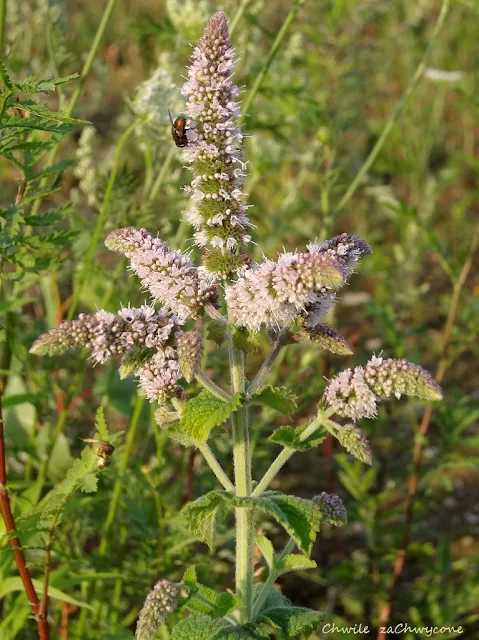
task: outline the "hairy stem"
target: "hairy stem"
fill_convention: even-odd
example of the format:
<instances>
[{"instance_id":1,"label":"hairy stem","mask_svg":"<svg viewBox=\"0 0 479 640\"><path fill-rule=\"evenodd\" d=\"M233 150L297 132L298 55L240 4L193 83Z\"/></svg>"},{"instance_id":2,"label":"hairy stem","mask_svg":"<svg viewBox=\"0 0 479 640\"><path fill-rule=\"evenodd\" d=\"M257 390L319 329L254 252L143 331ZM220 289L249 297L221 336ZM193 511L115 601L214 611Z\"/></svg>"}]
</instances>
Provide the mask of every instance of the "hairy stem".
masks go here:
<instances>
[{"instance_id":1,"label":"hairy stem","mask_svg":"<svg viewBox=\"0 0 479 640\"><path fill-rule=\"evenodd\" d=\"M252 493L252 497L258 497L267 489L273 480L284 465L295 452L295 450L285 446L283 449L271 465ZM300 437L300 441L304 441L309 437L322 425L325 420L325 416L321 411L318 415L303 432Z\"/></svg>"},{"instance_id":2,"label":"hairy stem","mask_svg":"<svg viewBox=\"0 0 479 640\"><path fill-rule=\"evenodd\" d=\"M226 491L234 493L235 488L224 471L214 454L206 443L203 442L198 445L200 451L203 455L210 468L213 472Z\"/></svg>"},{"instance_id":3,"label":"hairy stem","mask_svg":"<svg viewBox=\"0 0 479 640\"><path fill-rule=\"evenodd\" d=\"M242 600L242 607L239 613L239 621L243 623L252 620L253 588L253 576L254 530L254 510L242 507L235 509L236 523L236 593ZM236 495L244 497L251 495L251 457L249 445L248 416L247 408L241 408L231 416L233 436L233 447ZM234 393L243 392L245 388L244 365L244 353L234 347L232 333L228 331L228 339L230 370L232 389Z\"/></svg>"},{"instance_id":4,"label":"hairy stem","mask_svg":"<svg viewBox=\"0 0 479 640\"><path fill-rule=\"evenodd\" d=\"M210 318L222 324L227 325L227 320L212 304L208 303L207 303L204 308L205 311Z\"/></svg>"},{"instance_id":5,"label":"hairy stem","mask_svg":"<svg viewBox=\"0 0 479 640\"><path fill-rule=\"evenodd\" d=\"M277 571L272 567L267 578L263 584L261 589L254 603L253 613L253 617L256 617L260 611L262 606L275 582L278 575ZM275 562L278 562L290 553L294 549L295 543L291 537L281 553L275 558Z\"/></svg>"},{"instance_id":6,"label":"hairy stem","mask_svg":"<svg viewBox=\"0 0 479 640\"><path fill-rule=\"evenodd\" d=\"M40 640L48 640L49 636L49 630L46 615L42 613L42 608L31 577L19 539L15 532L16 528L9 497L7 486L6 463L6 454L4 434L4 427L2 410L1 393L0 396L0 509L4 522L9 541L17 568L29 603L36 621L37 628Z\"/></svg>"},{"instance_id":7,"label":"hairy stem","mask_svg":"<svg viewBox=\"0 0 479 640\"><path fill-rule=\"evenodd\" d=\"M255 377L247 389L247 397L250 398L263 384L275 363L283 345L282 340L285 333L283 331L274 342L269 353Z\"/></svg>"},{"instance_id":8,"label":"hairy stem","mask_svg":"<svg viewBox=\"0 0 479 640\"><path fill-rule=\"evenodd\" d=\"M396 107L392 115L386 124L377 142L336 208L336 213L344 208L361 183L363 179L373 164L382 148L395 124L401 115L406 105L417 86L426 68L427 62L438 38L440 32L444 26L450 3L450 0L443 0L440 12L431 39L415 72L408 86Z\"/></svg>"},{"instance_id":9,"label":"hairy stem","mask_svg":"<svg viewBox=\"0 0 479 640\"><path fill-rule=\"evenodd\" d=\"M226 392L222 389L213 381L201 371L198 371L195 373L195 377L200 384L213 395L217 398L225 402L231 400L231 396Z\"/></svg>"}]
</instances>

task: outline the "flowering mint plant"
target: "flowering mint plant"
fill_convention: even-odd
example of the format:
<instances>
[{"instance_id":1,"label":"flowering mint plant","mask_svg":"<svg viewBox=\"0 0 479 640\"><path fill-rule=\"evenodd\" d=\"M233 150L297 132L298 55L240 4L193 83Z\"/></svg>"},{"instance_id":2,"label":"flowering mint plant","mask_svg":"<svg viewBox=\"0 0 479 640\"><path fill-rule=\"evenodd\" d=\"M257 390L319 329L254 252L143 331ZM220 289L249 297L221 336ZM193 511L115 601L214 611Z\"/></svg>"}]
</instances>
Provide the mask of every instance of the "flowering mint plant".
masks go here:
<instances>
[{"instance_id":1,"label":"flowering mint plant","mask_svg":"<svg viewBox=\"0 0 479 640\"><path fill-rule=\"evenodd\" d=\"M108 249L124 254L152 300L150 307L123 308L115 315L102 311L67 322L39 338L32 347L33 353L53 355L80 348L88 349L95 364L118 358L121 376L134 375L147 399L158 404L155 417L169 435L187 447L199 448L221 486L183 507L183 518L193 534L213 548L218 520L228 510L234 511L236 523L236 589L218 595L198 582L193 568L186 571L182 584L171 583L164 575L148 596L138 619L137 640L151 639L169 612L180 606L191 612L172 629L172 640L266 638L273 633L293 637L315 631L324 614L293 605L273 584L285 572L315 568L310 553L321 526L344 524L348 518L340 497L324 493L306 500L268 488L291 455L317 446L331 433L352 456L369 465L373 457L367 438L356 423L363 418L375 418L379 401L406 393L427 400L440 400L441 389L424 369L407 361L372 357L364 368L346 369L330 380L307 424L276 428L270 440L282 448L262 478L253 480L249 432L249 407L261 403L289 415L297 408L297 399L289 389L270 386L266 381L280 350L304 340L336 354L353 353L344 338L321 320L359 261L371 252L366 241L344 233L324 242L311 242L304 251L289 253L254 264L248 251L250 226L241 189L245 168L240 146L238 91L231 79L235 59L224 14L220 11L212 16L193 54L188 79L183 91L187 98L188 140L184 153L194 177L189 188L192 204L187 216L194 228L194 241L203 251L203 266L196 266L191 259L143 229L125 228L112 232L105 241ZM194 323L201 317L209 324L209 334L218 344L227 343L231 385L222 389L200 370L204 343ZM229 420L231 427L234 476L215 458L213 430ZM255 349L259 331L267 331L272 349L256 375L250 381L245 374L246 355ZM278 552L268 538L258 533L258 521L270 517L286 530L290 541ZM268 570L266 580L255 584L253 556L256 545ZM205 389L190 399L185 386L195 378Z\"/></svg>"}]
</instances>

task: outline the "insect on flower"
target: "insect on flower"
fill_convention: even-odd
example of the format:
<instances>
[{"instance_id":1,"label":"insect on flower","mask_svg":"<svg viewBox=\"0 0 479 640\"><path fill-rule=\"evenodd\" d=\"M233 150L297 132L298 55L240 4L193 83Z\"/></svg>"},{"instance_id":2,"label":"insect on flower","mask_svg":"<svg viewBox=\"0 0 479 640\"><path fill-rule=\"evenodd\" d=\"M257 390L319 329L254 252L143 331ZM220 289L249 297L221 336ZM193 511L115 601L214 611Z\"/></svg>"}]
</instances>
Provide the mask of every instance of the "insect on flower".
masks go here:
<instances>
[{"instance_id":1,"label":"insect on flower","mask_svg":"<svg viewBox=\"0 0 479 640\"><path fill-rule=\"evenodd\" d=\"M172 136L176 146L181 147L185 147L188 143L188 139L186 133L187 129L186 124L186 117L182 115L177 116L173 122L173 120L170 112L168 108L169 119L170 118Z\"/></svg>"}]
</instances>

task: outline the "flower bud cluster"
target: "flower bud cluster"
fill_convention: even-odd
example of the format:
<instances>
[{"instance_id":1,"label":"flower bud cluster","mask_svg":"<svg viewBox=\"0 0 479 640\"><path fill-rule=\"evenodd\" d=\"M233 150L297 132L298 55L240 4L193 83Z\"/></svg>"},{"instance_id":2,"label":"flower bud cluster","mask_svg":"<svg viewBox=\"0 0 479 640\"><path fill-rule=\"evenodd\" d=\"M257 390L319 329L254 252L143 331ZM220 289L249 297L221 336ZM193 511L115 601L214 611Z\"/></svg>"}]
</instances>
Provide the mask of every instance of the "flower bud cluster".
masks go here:
<instances>
[{"instance_id":1,"label":"flower bud cluster","mask_svg":"<svg viewBox=\"0 0 479 640\"><path fill-rule=\"evenodd\" d=\"M113 232L106 238L105 244L110 250L121 252L129 258L132 270L138 275L143 285L147 288L154 300L158 301L180 318L197 317L200 312L206 304L217 300L218 294L214 275L202 268L195 267L190 259L180 251L170 249L167 244L158 238L153 237L146 229L137 230L131 227L127 227Z\"/></svg>"},{"instance_id":2,"label":"flower bud cluster","mask_svg":"<svg viewBox=\"0 0 479 640\"><path fill-rule=\"evenodd\" d=\"M156 633L163 622L167 615L175 610L181 586L168 580L161 580L155 584L153 589L148 595L140 612L138 619L135 635L136 640L150 640Z\"/></svg>"},{"instance_id":3,"label":"flower bud cluster","mask_svg":"<svg viewBox=\"0 0 479 640\"><path fill-rule=\"evenodd\" d=\"M172 317L168 317L161 312L157 312L153 307L145 305L139 308L133 308L127 307L120 309L117 315L101 310L92 315L82 313L77 320L61 322L60 326L39 337L32 346L30 352L40 355L58 355L81 348L86 348L91 352L91 356L95 364L105 362L111 358L122 356L135 347L143 346L149 349L163 349L170 345L181 331L178 321Z\"/></svg>"},{"instance_id":4,"label":"flower bud cluster","mask_svg":"<svg viewBox=\"0 0 479 640\"><path fill-rule=\"evenodd\" d=\"M177 347L178 351L178 358L182 374L187 382L191 382L196 371L200 368L201 360L203 353L203 346L202 337L199 331L195 330L184 332L178 339L178 343Z\"/></svg>"},{"instance_id":5,"label":"flower bud cluster","mask_svg":"<svg viewBox=\"0 0 479 640\"><path fill-rule=\"evenodd\" d=\"M111 358L121 357L123 372L136 375L149 400L163 401L177 391L177 382L181 375L178 359L177 344L182 332L178 320L173 317L168 317L149 306L143 306L139 308L122 308L116 315L103 311L99 311L93 315L81 314L77 320L63 323L57 328L39 337L33 345L30 352L40 355L58 355L80 348L88 349L95 364L105 362Z\"/></svg>"},{"instance_id":6,"label":"flower bud cluster","mask_svg":"<svg viewBox=\"0 0 479 640\"><path fill-rule=\"evenodd\" d=\"M334 257L323 253L307 251L303 253L283 253L276 262L268 260L245 271L243 277L226 289L225 295L232 320L241 326L257 331L263 326L272 329L287 327L304 309L306 305L314 303L319 295L324 295L333 288L337 287L343 283L343 274L340 265Z\"/></svg>"},{"instance_id":7,"label":"flower bud cluster","mask_svg":"<svg viewBox=\"0 0 479 640\"><path fill-rule=\"evenodd\" d=\"M342 335L333 328L327 325L318 322L311 328L306 326L295 335L295 339L299 341L309 341L317 344L323 349L335 354L344 355L351 355L353 352L351 348Z\"/></svg>"},{"instance_id":8,"label":"flower bud cluster","mask_svg":"<svg viewBox=\"0 0 479 640\"><path fill-rule=\"evenodd\" d=\"M442 398L441 389L428 372L419 366L405 360L385 359L378 357L373 357L365 367L357 366L354 370L348 369L340 373L331 380L326 389L324 395L326 402L339 416L348 417L356 421L364 417L373 419L377 413L377 402L394 394L398 399L403 394L415 396L427 400L438 400Z\"/></svg>"},{"instance_id":9,"label":"flower bud cluster","mask_svg":"<svg viewBox=\"0 0 479 640\"><path fill-rule=\"evenodd\" d=\"M352 424L348 424L340 427L334 434L342 446L357 459L365 464L372 465L372 453L370 445L364 433L359 428Z\"/></svg>"},{"instance_id":10,"label":"flower bud cluster","mask_svg":"<svg viewBox=\"0 0 479 640\"><path fill-rule=\"evenodd\" d=\"M313 497L312 502L316 504L320 510L326 523L340 526L347 523L347 512L342 500L337 494L329 494L323 491L320 495Z\"/></svg>"},{"instance_id":11,"label":"flower bud cluster","mask_svg":"<svg viewBox=\"0 0 479 640\"><path fill-rule=\"evenodd\" d=\"M379 399L387 398L394 394L398 399L403 394L413 396L427 400L439 400L443 397L440 386L435 382L430 373L419 366L402 359L384 359L380 357L373 356L364 369L364 376L368 385Z\"/></svg>"},{"instance_id":12,"label":"flower bud cluster","mask_svg":"<svg viewBox=\"0 0 479 640\"><path fill-rule=\"evenodd\" d=\"M248 256L243 253L243 248L251 239L247 232L249 223L241 192L245 165L239 145L242 140L241 128L236 124L241 112L236 100L240 90L231 81L235 59L230 40L225 15L220 10L211 17L197 46L193 51L187 82L181 91L188 97L186 111L190 124L194 121L194 130L185 149L194 177L191 186L187 190L191 193L192 207L188 213L188 220L196 230L194 237L197 244L207 250L204 257L207 268L228 277L236 273L248 262Z\"/></svg>"},{"instance_id":13,"label":"flower bud cluster","mask_svg":"<svg viewBox=\"0 0 479 640\"><path fill-rule=\"evenodd\" d=\"M182 375L176 352L172 349L169 350L159 351L142 366L136 373L140 386L144 391L149 401L152 402L164 403L168 398L174 396L180 389L177 383Z\"/></svg>"}]
</instances>

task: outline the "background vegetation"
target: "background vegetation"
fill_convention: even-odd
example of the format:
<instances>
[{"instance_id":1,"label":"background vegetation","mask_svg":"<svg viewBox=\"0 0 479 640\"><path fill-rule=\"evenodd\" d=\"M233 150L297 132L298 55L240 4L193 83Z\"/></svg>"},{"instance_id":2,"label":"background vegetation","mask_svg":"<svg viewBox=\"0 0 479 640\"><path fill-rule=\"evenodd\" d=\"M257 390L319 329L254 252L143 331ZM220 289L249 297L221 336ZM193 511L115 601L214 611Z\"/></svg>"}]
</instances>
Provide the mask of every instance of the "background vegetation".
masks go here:
<instances>
[{"instance_id":1,"label":"background vegetation","mask_svg":"<svg viewBox=\"0 0 479 640\"><path fill-rule=\"evenodd\" d=\"M313 553L320 569L280 583L297 604L327 611L330 621L340 625L369 624L374 639L390 603L390 624L464 626L467 639L479 631L478 380L479 279L474 264L477 230L479 172L478 137L479 6L475 0L453 0L417 86L360 183L348 191L394 113L432 39L441 4L438 0L397 0L277 1L111 0L2 0L4 62L13 81L83 74L38 98L48 108L92 123L94 130L5 105L15 122L2 121L0 243L2 266L0 363L9 492L18 519L62 479L92 433L98 407L102 405L117 446L110 466L101 475L97 494L75 492L66 504L62 518L47 529L54 537L24 528L22 540L33 577L41 578L48 557L51 586L61 591L50 602L51 638L130 638L140 606L154 582L161 577L179 581L187 565L195 564L200 579L207 584L232 584L233 538L225 532L215 559L185 531L177 513L182 504L214 487L214 480L199 456L166 439L131 380L119 380L115 364L91 369L83 357L43 359L27 353L37 335L82 311L117 310L124 301L141 304L146 297L121 260L102 246L108 232L123 225L145 226L178 248L189 247L190 229L181 221L188 197L181 189L190 179L170 137L167 108L178 111L182 101L171 85L181 86L192 42L199 36L207 16L220 7L226 11L240 59L234 80L243 88L250 214L258 244L268 257L344 231L366 238L374 250L346 291L331 320L356 351L347 361L304 344L289 348L275 367L276 382L293 387L302 400L297 419L310 415L324 385L324 377L367 360L372 351L417 362L443 378L446 399L431 412L411 401L382 405L379 419L364 426L376 457L371 469L336 451L331 441L292 460L281 477L286 489L310 498L324 490L341 494L349 512L348 526L323 532ZM36 638L36 630L5 535L0 540L0 637L5 640ZM159 67L165 71L154 120L145 123L134 104L137 86ZM263 410L253 420L256 472L266 467L274 447L264 438L282 419ZM222 353L212 343L206 366L220 373ZM30 80L15 92L21 100L44 88ZM35 116L50 122L50 129L30 127ZM396 563L399 549L408 550L404 568ZM318 634L311 637L347 638L353 633ZM9 130L24 145L12 150ZM227 440L215 442L221 460ZM170 638L165 624L157 638ZM271 536L283 534L264 523ZM48 215L39 227L36 214Z\"/></svg>"}]
</instances>

